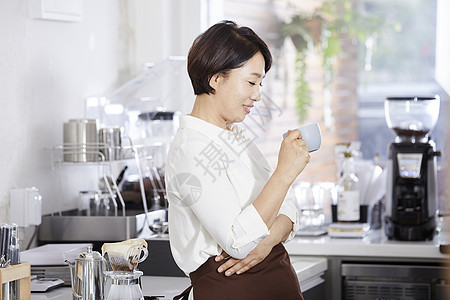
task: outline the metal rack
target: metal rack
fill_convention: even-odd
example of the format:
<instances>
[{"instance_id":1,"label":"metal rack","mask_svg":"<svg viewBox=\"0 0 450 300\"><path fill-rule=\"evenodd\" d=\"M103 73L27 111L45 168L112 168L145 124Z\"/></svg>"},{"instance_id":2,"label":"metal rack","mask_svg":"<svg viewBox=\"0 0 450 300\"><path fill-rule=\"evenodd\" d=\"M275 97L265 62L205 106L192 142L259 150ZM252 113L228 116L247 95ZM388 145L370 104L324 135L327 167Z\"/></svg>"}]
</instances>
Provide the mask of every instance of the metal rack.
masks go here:
<instances>
[{"instance_id":1,"label":"metal rack","mask_svg":"<svg viewBox=\"0 0 450 300\"><path fill-rule=\"evenodd\" d=\"M40 241L76 241L121 240L136 237L148 228L155 220L165 218L165 209L154 211L149 211L147 205L147 199L144 182L144 176L152 178L151 182L153 191L157 191L157 197L164 192L164 187L158 172L157 167L153 162L162 144L154 143L150 145L132 145L130 141L130 146L112 147L106 144L98 143L85 144L81 145L63 144L51 148L52 175L54 182L57 182L58 207L57 212L43 216L39 237ZM63 198L62 193L64 189L59 178L64 168L74 166L93 166L98 168L100 179L111 199L114 207L114 214L109 216L94 216L80 215L74 211L63 211L61 202ZM138 175L143 210L138 211L127 209L124 199L116 181L112 179L113 164L123 162L135 164ZM105 155L107 150L110 154L114 152L120 155ZM118 159L113 160L106 157L117 157Z\"/></svg>"},{"instance_id":2,"label":"metal rack","mask_svg":"<svg viewBox=\"0 0 450 300\"><path fill-rule=\"evenodd\" d=\"M118 204L116 198L119 200L122 212L122 216L126 217L126 209L124 200L116 183L112 178L112 168L113 160L107 160L106 157L112 157L111 153L118 151L122 153L121 158L128 159L133 156L134 148L133 146L125 147L112 147L106 144L100 143L91 143L87 144L66 144L58 145L52 148L51 151L52 173L55 174L55 172L61 174L63 166L78 165L97 165L100 169L99 173L108 192L112 200L114 207L114 216L118 216ZM58 182L59 196L61 200L61 192L62 188L57 174L54 178ZM62 216L62 211L60 206L59 211L59 215ZM110 155L105 155L107 150Z\"/></svg>"}]
</instances>

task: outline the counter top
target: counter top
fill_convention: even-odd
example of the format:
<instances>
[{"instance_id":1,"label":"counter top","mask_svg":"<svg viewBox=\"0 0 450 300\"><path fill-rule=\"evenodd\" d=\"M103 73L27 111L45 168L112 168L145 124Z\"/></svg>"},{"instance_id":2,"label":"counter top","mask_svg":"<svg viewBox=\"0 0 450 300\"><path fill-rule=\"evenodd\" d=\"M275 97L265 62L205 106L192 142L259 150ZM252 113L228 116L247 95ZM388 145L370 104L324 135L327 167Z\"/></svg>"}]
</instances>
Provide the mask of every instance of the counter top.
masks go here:
<instances>
[{"instance_id":1,"label":"counter top","mask_svg":"<svg viewBox=\"0 0 450 300\"><path fill-rule=\"evenodd\" d=\"M182 291L189 286L190 282L189 278L185 277L166 277L146 276L142 276L142 288L144 296L165 296L158 299L171 299ZM47 300L51 299L58 300L63 300L72 299L72 291L70 287L64 287L58 288L45 293L31 293L31 300ZM105 298L106 299L109 288L108 284L110 281L108 280L107 282Z\"/></svg>"},{"instance_id":2,"label":"counter top","mask_svg":"<svg viewBox=\"0 0 450 300\"><path fill-rule=\"evenodd\" d=\"M309 256L313 255L322 256L340 256L373 257L392 257L415 258L435 258L450 259L450 255L444 255L439 250L439 241L437 237L432 241L415 242L390 240L385 237L381 230L371 231L365 238L333 238L326 235L315 237L311 237L297 236L291 241L285 244L285 246L290 255L305 255Z\"/></svg>"},{"instance_id":3,"label":"counter top","mask_svg":"<svg viewBox=\"0 0 450 300\"><path fill-rule=\"evenodd\" d=\"M190 284L190 279L186 277L175 277L153 276L142 276L142 289L144 296L165 296L158 299L171 299L186 289ZM306 291L324 281L321 277L327 269L327 262L326 258L318 257L297 257L292 259L292 263L298 275L302 291ZM45 293L31 293L31 300L64 300L71 299L72 292L70 287L60 287ZM109 281L108 279L106 287L106 297L109 290L110 279Z\"/></svg>"}]
</instances>

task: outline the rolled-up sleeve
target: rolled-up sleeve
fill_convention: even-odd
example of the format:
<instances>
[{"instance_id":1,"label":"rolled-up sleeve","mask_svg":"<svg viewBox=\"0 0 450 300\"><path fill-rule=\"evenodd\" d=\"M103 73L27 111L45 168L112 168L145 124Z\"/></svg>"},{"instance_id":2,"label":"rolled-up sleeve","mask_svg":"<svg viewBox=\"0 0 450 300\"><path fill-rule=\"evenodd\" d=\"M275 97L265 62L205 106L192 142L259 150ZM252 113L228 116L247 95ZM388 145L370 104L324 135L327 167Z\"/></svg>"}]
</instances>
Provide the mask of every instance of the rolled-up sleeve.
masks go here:
<instances>
[{"instance_id":1,"label":"rolled-up sleeve","mask_svg":"<svg viewBox=\"0 0 450 300\"><path fill-rule=\"evenodd\" d=\"M177 167L175 176L182 174L180 178L189 178L197 184L195 196L186 194L192 193L192 189L186 188L187 181L176 181L172 184L179 185L171 188L178 191L180 202L170 204L175 205L189 206L208 232L224 251L233 257L240 259L244 258L256 246L258 241L269 234L268 228L252 204L242 208L239 204L238 197L227 175L226 165L219 158L214 168L207 168L201 154L208 145L202 142L191 142L180 147L175 155L173 163Z\"/></svg>"},{"instance_id":2,"label":"rolled-up sleeve","mask_svg":"<svg viewBox=\"0 0 450 300\"><path fill-rule=\"evenodd\" d=\"M233 226L234 237L235 237L233 245L234 248L239 248L249 243L259 241L263 237L267 236L268 230L266 225L259 214L256 209L253 205L250 205L242 211L238 216L235 223Z\"/></svg>"},{"instance_id":3,"label":"rolled-up sleeve","mask_svg":"<svg viewBox=\"0 0 450 300\"><path fill-rule=\"evenodd\" d=\"M293 228L290 233L288 237L283 243L286 243L294 238L296 233L299 229L299 214L298 210L296 206L296 202L294 198L290 196L288 196L283 203L279 211L279 214L282 214L286 216L291 220L293 224Z\"/></svg>"}]
</instances>

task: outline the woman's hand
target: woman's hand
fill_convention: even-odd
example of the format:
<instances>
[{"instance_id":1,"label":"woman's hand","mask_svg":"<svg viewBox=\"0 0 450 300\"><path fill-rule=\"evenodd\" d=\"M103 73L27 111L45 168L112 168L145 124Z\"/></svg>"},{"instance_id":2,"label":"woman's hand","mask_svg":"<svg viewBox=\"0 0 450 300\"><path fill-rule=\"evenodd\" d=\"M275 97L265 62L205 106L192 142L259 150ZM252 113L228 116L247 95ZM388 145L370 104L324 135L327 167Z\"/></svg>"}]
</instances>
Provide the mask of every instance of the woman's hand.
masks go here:
<instances>
[{"instance_id":1,"label":"woman's hand","mask_svg":"<svg viewBox=\"0 0 450 300\"><path fill-rule=\"evenodd\" d=\"M225 276L230 276L235 273L237 274L241 274L263 261L270 253L275 245L286 240L293 228L293 223L286 215L280 214L276 219L273 225L270 229L270 234L260 241L254 249L243 259L236 259L231 257L217 269L219 273L225 271ZM215 258L217 262L221 261L229 256L224 250L222 253Z\"/></svg>"},{"instance_id":2,"label":"woman's hand","mask_svg":"<svg viewBox=\"0 0 450 300\"><path fill-rule=\"evenodd\" d=\"M275 172L287 177L288 180L293 181L302 171L310 160L310 155L307 147L305 142L302 138L300 131L297 129L292 131L289 130L289 134L282 142L278 157L278 163Z\"/></svg>"},{"instance_id":3,"label":"woman's hand","mask_svg":"<svg viewBox=\"0 0 450 300\"><path fill-rule=\"evenodd\" d=\"M225 275L229 277L235 273L239 275L245 272L251 268L255 266L264 260L270 253L274 245L268 242L263 239L258 244L244 259L236 259L231 257L217 269L220 274L225 271ZM224 251L214 259L218 262L224 259L229 255Z\"/></svg>"}]
</instances>

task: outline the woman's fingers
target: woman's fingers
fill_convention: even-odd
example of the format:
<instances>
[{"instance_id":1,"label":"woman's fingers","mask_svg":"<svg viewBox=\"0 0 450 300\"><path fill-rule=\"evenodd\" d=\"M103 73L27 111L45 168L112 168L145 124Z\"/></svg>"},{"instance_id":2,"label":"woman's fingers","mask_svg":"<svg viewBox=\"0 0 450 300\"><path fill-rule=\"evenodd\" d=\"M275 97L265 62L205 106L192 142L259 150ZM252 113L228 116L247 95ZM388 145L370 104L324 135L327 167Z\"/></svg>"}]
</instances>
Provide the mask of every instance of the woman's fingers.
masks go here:
<instances>
[{"instance_id":1,"label":"woman's fingers","mask_svg":"<svg viewBox=\"0 0 450 300\"><path fill-rule=\"evenodd\" d=\"M224 271L229 269L234 266L241 261L239 260L231 257L216 270L220 273Z\"/></svg>"},{"instance_id":2,"label":"woman's fingers","mask_svg":"<svg viewBox=\"0 0 450 300\"><path fill-rule=\"evenodd\" d=\"M288 130L288 135L289 139L287 140L290 140L301 139L302 137L300 130L296 129L294 130Z\"/></svg>"},{"instance_id":3,"label":"woman's fingers","mask_svg":"<svg viewBox=\"0 0 450 300\"><path fill-rule=\"evenodd\" d=\"M224 251L221 251L223 252L219 255L215 257L215 261L218 262L230 256Z\"/></svg>"},{"instance_id":4,"label":"woman's fingers","mask_svg":"<svg viewBox=\"0 0 450 300\"><path fill-rule=\"evenodd\" d=\"M257 253L250 253L247 257L241 260L232 259L235 260L229 265L226 266L229 267L224 269L221 271L226 270L225 275L229 277L235 273L239 275L245 272L250 269L264 260L265 256L263 256Z\"/></svg>"},{"instance_id":5,"label":"woman's fingers","mask_svg":"<svg viewBox=\"0 0 450 300\"><path fill-rule=\"evenodd\" d=\"M230 276L237 272L237 271L242 269L250 263L253 259L248 257L241 260L233 258L230 258L216 270L220 273L226 270L225 275L229 277ZM256 265L256 264L257 263L253 264Z\"/></svg>"},{"instance_id":6,"label":"woman's fingers","mask_svg":"<svg viewBox=\"0 0 450 300\"><path fill-rule=\"evenodd\" d=\"M241 269L249 263L250 259L246 258L241 260L230 268L225 272L225 275L229 277L230 276L237 272L237 271Z\"/></svg>"},{"instance_id":7,"label":"woman's fingers","mask_svg":"<svg viewBox=\"0 0 450 300\"><path fill-rule=\"evenodd\" d=\"M284 174L288 179L293 181L302 171L310 160L309 152L305 142L301 137L301 132L297 129L289 132L288 136L282 142L278 156L278 161L276 171L280 174Z\"/></svg>"},{"instance_id":8,"label":"woman's fingers","mask_svg":"<svg viewBox=\"0 0 450 300\"><path fill-rule=\"evenodd\" d=\"M262 261L259 261L255 259L256 260L253 260L248 264L236 272L237 275L238 273L238 275L243 273L255 266Z\"/></svg>"},{"instance_id":9,"label":"woman's fingers","mask_svg":"<svg viewBox=\"0 0 450 300\"><path fill-rule=\"evenodd\" d=\"M226 262L219 266L220 267L216 270L220 273L225 271L225 276L229 277L234 274L241 274L245 272L258 264L264 260L268 256L271 251L273 247L270 243L266 243L267 236L266 238L259 242L257 246L243 259L237 259L230 257Z\"/></svg>"}]
</instances>

